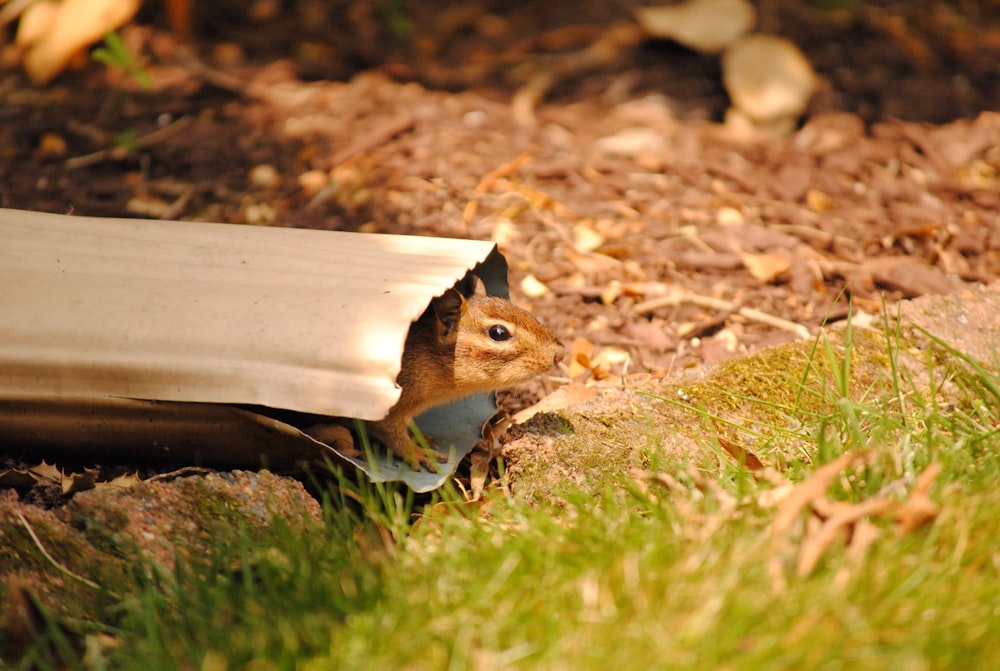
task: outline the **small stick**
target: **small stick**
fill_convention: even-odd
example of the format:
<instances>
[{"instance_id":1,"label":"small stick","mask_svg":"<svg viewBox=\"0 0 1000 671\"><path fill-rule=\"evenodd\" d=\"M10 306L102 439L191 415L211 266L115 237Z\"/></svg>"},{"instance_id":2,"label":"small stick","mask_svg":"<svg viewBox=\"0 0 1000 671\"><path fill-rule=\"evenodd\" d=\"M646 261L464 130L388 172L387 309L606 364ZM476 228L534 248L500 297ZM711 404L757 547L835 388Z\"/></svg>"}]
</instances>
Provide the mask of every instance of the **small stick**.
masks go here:
<instances>
[{"instance_id":1,"label":"small stick","mask_svg":"<svg viewBox=\"0 0 1000 671\"><path fill-rule=\"evenodd\" d=\"M636 304L633 309L639 314L649 313L661 308L683 304L690 304L721 311L729 311L734 312L750 320L770 325L780 329L789 331L804 339L808 339L811 335L807 327L756 309L738 306L735 302L685 292L677 295L658 297Z\"/></svg>"},{"instance_id":2,"label":"small stick","mask_svg":"<svg viewBox=\"0 0 1000 671\"><path fill-rule=\"evenodd\" d=\"M184 116L165 126L138 138L135 142L135 149L144 148L164 140L191 123L191 117ZM66 170L73 170L90 166L105 160L116 158L121 151L122 147L113 147L66 160L65 165Z\"/></svg>"},{"instance_id":3,"label":"small stick","mask_svg":"<svg viewBox=\"0 0 1000 671\"><path fill-rule=\"evenodd\" d=\"M416 124L416 117L409 111L403 111L379 126L355 139L349 146L335 154L332 159L332 165L341 165L369 152L378 147L387 143L395 137L411 130Z\"/></svg>"},{"instance_id":4,"label":"small stick","mask_svg":"<svg viewBox=\"0 0 1000 671\"><path fill-rule=\"evenodd\" d=\"M178 218L186 207L194 192L194 187L189 185L185 190L161 215L159 219L166 220L172 220Z\"/></svg>"},{"instance_id":5,"label":"small stick","mask_svg":"<svg viewBox=\"0 0 1000 671\"><path fill-rule=\"evenodd\" d=\"M531 158L529 152L523 152L512 160L499 166L484 176L473 192L473 197L466 206L463 213L463 226L467 227L474 217L477 211L479 202L477 198L491 190L498 180L515 172Z\"/></svg>"},{"instance_id":6,"label":"small stick","mask_svg":"<svg viewBox=\"0 0 1000 671\"><path fill-rule=\"evenodd\" d=\"M636 25L631 23L613 24L605 29L587 46L577 51L559 55L546 69L537 71L512 97L511 107L514 119L520 126L530 126L535 124L535 108L555 84L598 68L610 65L621 59L632 49L646 38L644 31Z\"/></svg>"},{"instance_id":7,"label":"small stick","mask_svg":"<svg viewBox=\"0 0 1000 671\"><path fill-rule=\"evenodd\" d=\"M260 99L267 99L272 92L269 87L258 84L220 70L209 67L187 49L184 48L178 51L179 63L204 81L224 90Z\"/></svg>"},{"instance_id":8,"label":"small stick","mask_svg":"<svg viewBox=\"0 0 1000 671\"><path fill-rule=\"evenodd\" d=\"M751 308L742 307L736 312L740 315L748 319L769 325L784 330L792 332L802 339L808 339L811 335L807 327L773 315Z\"/></svg>"},{"instance_id":9,"label":"small stick","mask_svg":"<svg viewBox=\"0 0 1000 671\"><path fill-rule=\"evenodd\" d=\"M48 553L35 533L27 520L19 510L12 510L19 519L40 551L49 562L62 573L94 589L100 590L99 585L89 580L74 573L58 562Z\"/></svg>"},{"instance_id":10,"label":"small stick","mask_svg":"<svg viewBox=\"0 0 1000 671\"><path fill-rule=\"evenodd\" d=\"M202 467L188 466L170 472L157 474L146 479L144 482L164 481L171 480L190 475L213 473L215 470Z\"/></svg>"}]
</instances>

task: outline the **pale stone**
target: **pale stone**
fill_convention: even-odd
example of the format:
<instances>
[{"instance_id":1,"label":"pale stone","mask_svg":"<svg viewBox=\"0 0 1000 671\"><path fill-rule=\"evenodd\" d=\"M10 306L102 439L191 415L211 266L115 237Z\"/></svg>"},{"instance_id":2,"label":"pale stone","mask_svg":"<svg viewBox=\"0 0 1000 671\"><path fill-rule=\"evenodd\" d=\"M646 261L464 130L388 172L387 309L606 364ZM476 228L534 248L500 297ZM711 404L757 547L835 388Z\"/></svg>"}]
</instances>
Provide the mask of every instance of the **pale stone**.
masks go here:
<instances>
[{"instance_id":1,"label":"pale stone","mask_svg":"<svg viewBox=\"0 0 1000 671\"><path fill-rule=\"evenodd\" d=\"M690 0L676 5L636 8L636 17L641 27L652 36L671 39L687 47L703 53L715 53L720 52L751 29L756 20L756 12L749 0Z\"/></svg>"},{"instance_id":2,"label":"pale stone","mask_svg":"<svg viewBox=\"0 0 1000 671\"><path fill-rule=\"evenodd\" d=\"M755 34L740 39L724 53L722 62L724 84L734 105L759 125L766 125L786 119L796 117L804 112L817 85L817 77L808 60L793 43L783 38L767 35Z\"/></svg>"}]
</instances>

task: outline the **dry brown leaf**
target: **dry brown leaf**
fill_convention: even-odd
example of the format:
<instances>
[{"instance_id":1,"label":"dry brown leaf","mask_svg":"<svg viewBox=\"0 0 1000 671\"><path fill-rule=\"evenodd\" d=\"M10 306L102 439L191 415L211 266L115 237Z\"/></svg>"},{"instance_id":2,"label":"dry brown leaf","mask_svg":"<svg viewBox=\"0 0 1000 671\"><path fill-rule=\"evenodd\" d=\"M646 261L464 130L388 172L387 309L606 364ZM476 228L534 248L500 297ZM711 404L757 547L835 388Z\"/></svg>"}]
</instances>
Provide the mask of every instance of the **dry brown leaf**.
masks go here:
<instances>
[{"instance_id":1,"label":"dry brown leaf","mask_svg":"<svg viewBox=\"0 0 1000 671\"><path fill-rule=\"evenodd\" d=\"M594 149L603 154L610 156L619 156L633 158L645 155L657 156L665 152L667 145L666 140L663 134L651 128L638 126L624 129L613 134L602 137L594 142Z\"/></svg>"},{"instance_id":2,"label":"dry brown leaf","mask_svg":"<svg viewBox=\"0 0 1000 671\"><path fill-rule=\"evenodd\" d=\"M621 285L623 295L633 298L641 298L659 296L663 296L669 293L668 285L662 282L654 281L639 281L635 282L626 282Z\"/></svg>"},{"instance_id":3,"label":"dry brown leaf","mask_svg":"<svg viewBox=\"0 0 1000 671\"><path fill-rule=\"evenodd\" d=\"M592 224L585 222L579 222L573 226L572 232L573 234L574 248L581 253L587 253L595 251L604 244L605 240L603 236L593 228Z\"/></svg>"},{"instance_id":4,"label":"dry brown leaf","mask_svg":"<svg viewBox=\"0 0 1000 671\"><path fill-rule=\"evenodd\" d=\"M470 455L470 491L466 493L468 501L476 501L481 499L484 491L489 474L492 457L491 453L485 451L475 450Z\"/></svg>"},{"instance_id":5,"label":"dry brown leaf","mask_svg":"<svg viewBox=\"0 0 1000 671\"><path fill-rule=\"evenodd\" d=\"M594 350L594 343L587 339L582 337L576 337L573 342L570 349L570 355L568 359L568 376L573 379L581 375L591 369L590 358Z\"/></svg>"},{"instance_id":6,"label":"dry brown leaf","mask_svg":"<svg viewBox=\"0 0 1000 671\"><path fill-rule=\"evenodd\" d=\"M99 40L107 33L126 23L138 10L139 0L64 0L57 5L45 2L46 8L39 14L45 14L45 21L31 20L33 35L19 36L19 43L28 48L22 62L25 70L36 84L45 84L61 71L75 54ZM38 30L43 22L44 30Z\"/></svg>"},{"instance_id":7,"label":"dry brown leaf","mask_svg":"<svg viewBox=\"0 0 1000 671\"><path fill-rule=\"evenodd\" d=\"M754 278L763 283L771 283L790 269L791 262L787 254L781 253L768 253L760 254L742 253L741 258L744 265Z\"/></svg>"},{"instance_id":8,"label":"dry brown leaf","mask_svg":"<svg viewBox=\"0 0 1000 671\"><path fill-rule=\"evenodd\" d=\"M746 222L743 213L737 208L726 206L719 209L716 214L716 220L719 225L729 227L742 227Z\"/></svg>"},{"instance_id":9,"label":"dry brown leaf","mask_svg":"<svg viewBox=\"0 0 1000 671\"><path fill-rule=\"evenodd\" d=\"M624 364L629 361L630 357L629 353L623 349L612 347L607 347L600 350L597 355L592 357L590 362L593 371L600 369L606 370L615 365Z\"/></svg>"},{"instance_id":10,"label":"dry brown leaf","mask_svg":"<svg viewBox=\"0 0 1000 671\"><path fill-rule=\"evenodd\" d=\"M899 524L897 532L900 536L910 533L933 521L939 513L939 507L927 496L935 480L942 470L941 463L935 462L930 465L917 477L914 488L908 500L900 508L897 512L897 520Z\"/></svg>"},{"instance_id":11,"label":"dry brown leaf","mask_svg":"<svg viewBox=\"0 0 1000 671\"><path fill-rule=\"evenodd\" d=\"M826 489L845 468L857 460L867 458L865 453L844 454L809 477L786 498L772 526L774 534L768 568L774 589L781 591L785 583L782 562L792 547L788 535L799 512L808 506L812 513L806 517L804 531L798 553L796 571L801 577L810 574L830 547L839 539L846 543L848 560L852 566L839 569L835 576L836 583L842 585L851 577L851 571L862 563L871 546L880 534L880 529L866 519L871 516L886 516L894 514L900 524L898 531L901 535L919 528L935 518L939 508L926 496L941 470L940 464L931 464L918 478L908 501L900 507L887 497L879 496L854 504L828 500L824 494ZM774 478L765 472L768 481Z\"/></svg>"},{"instance_id":12,"label":"dry brown leaf","mask_svg":"<svg viewBox=\"0 0 1000 671\"><path fill-rule=\"evenodd\" d=\"M855 563L859 563L863 560L871 546L881 533L880 529L870 521L862 518L854 527L848 549L847 555L850 560Z\"/></svg>"},{"instance_id":13,"label":"dry brown leaf","mask_svg":"<svg viewBox=\"0 0 1000 671\"><path fill-rule=\"evenodd\" d=\"M707 338L701 339L699 345L703 360L709 365L721 363L730 359L734 356L738 347L738 343L730 330L728 336L723 332L721 332Z\"/></svg>"},{"instance_id":14,"label":"dry brown leaf","mask_svg":"<svg viewBox=\"0 0 1000 671\"><path fill-rule=\"evenodd\" d=\"M557 215L566 217L575 216L571 209L562 204L551 195L540 190L529 187L522 184L516 184L513 190L522 196L533 209L541 211L551 211Z\"/></svg>"},{"instance_id":15,"label":"dry brown leaf","mask_svg":"<svg viewBox=\"0 0 1000 671\"><path fill-rule=\"evenodd\" d=\"M751 471L758 471L764 468L763 464L756 455L743 447L735 444L723 438L719 437L717 440L724 450L738 462Z\"/></svg>"},{"instance_id":16,"label":"dry brown leaf","mask_svg":"<svg viewBox=\"0 0 1000 671\"><path fill-rule=\"evenodd\" d=\"M521 291L529 298L539 298L549 293L549 289L545 284L540 281L533 275L529 273L521 282Z\"/></svg>"},{"instance_id":17,"label":"dry brown leaf","mask_svg":"<svg viewBox=\"0 0 1000 671\"><path fill-rule=\"evenodd\" d=\"M635 339L651 349L663 351L675 346L675 340L668 335L667 328L662 320L656 319L652 321L638 320L626 325L625 332L628 336Z\"/></svg>"},{"instance_id":18,"label":"dry brown leaf","mask_svg":"<svg viewBox=\"0 0 1000 671\"><path fill-rule=\"evenodd\" d=\"M54 0L38 0L26 6L19 19L15 43L20 49L26 49L41 40L54 24L59 12L59 3Z\"/></svg>"},{"instance_id":19,"label":"dry brown leaf","mask_svg":"<svg viewBox=\"0 0 1000 671\"><path fill-rule=\"evenodd\" d=\"M867 461L871 455L870 451L846 453L819 468L783 498L780 504L772 525L772 539L767 569L772 581L772 589L776 592L782 591L786 584L783 562L792 552L792 544L791 533L801 512L812 504L825 497L825 493L830 484L849 466ZM818 532L823 522L816 517L811 515L806 518L806 537Z\"/></svg>"},{"instance_id":20,"label":"dry brown leaf","mask_svg":"<svg viewBox=\"0 0 1000 671\"><path fill-rule=\"evenodd\" d=\"M834 582L838 587L843 588L851 576L852 571L860 567L871 547L881 534L881 529L866 519L860 519L853 527L846 555L850 565L841 567L835 575Z\"/></svg>"},{"instance_id":21,"label":"dry brown leaf","mask_svg":"<svg viewBox=\"0 0 1000 671\"><path fill-rule=\"evenodd\" d=\"M612 305L622 293L622 284L617 280L613 280L601 291L601 300L603 305Z\"/></svg>"},{"instance_id":22,"label":"dry brown leaf","mask_svg":"<svg viewBox=\"0 0 1000 671\"><path fill-rule=\"evenodd\" d=\"M580 253L571 248L565 248L564 253L567 260L571 262L578 271L586 275L593 275L604 273L617 272L622 264L622 262L609 256L598 253Z\"/></svg>"},{"instance_id":23,"label":"dry brown leaf","mask_svg":"<svg viewBox=\"0 0 1000 671\"><path fill-rule=\"evenodd\" d=\"M962 281L947 274L939 268L910 257L888 257L865 260L860 269L871 272L871 281L877 286L898 291L906 298L914 298L928 294L946 294L958 291L962 286Z\"/></svg>"},{"instance_id":24,"label":"dry brown leaf","mask_svg":"<svg viewBox=\"0 0 1000 671\"><path fill-rule=\"evenodd\" d=\"M806 193L806 204L809 209L814 212L826 212L835 209L835 205L831 198L824 193L811 187Z\"/></svg>"},{"instance_id":25,"label":"dry brown leaf","mask_svg":"<svg viewBox=\"0 0 1000 671\"><path fill-rule=\"evenodd\" d=\"M171 204L160 198L147 195L138 195L128 200L125 207L130 214L146 218L162 218L171 208Z\"/></svg>"},{"instance_id":26,"label":"dry brown leaf","mask_svg":"<svg viewBox=\"0 0 1000 671\"><path fill-rule=\"evenodd\" d=\"M493 224L490 239L500 247L504 249L508 248L514 242L521 238L521 234L514 222L505 217L501 217Z\"/></svg>"},{"instance_id":27,"label":"dry brown leaf","mask_svg":"<svg viewBox=\"0 0 1000 671\"><path fill-rule=\"evenodd\" d=\"M803 576L810 574L822 556L834 541L842 537L845 541L850 537L851 527L858 521L867 516L880 514L891 506L891 501L885 498L878 497L852 505L839 507L833 515L819 526L815 533L810 533L803 541L800 548L797 570L798 575Z\"/></svg>"},{"instance_id":28,"label":"dry brown leaf","mask_svg":"<svg viewBox=\"0 0 1000 671\"><path fill-rule=\"evenodd\" d=\"M62 475L61 471L55 465L50 464L43 460L42 462L35 466L29 467L28 471L30 472L39 478L57 481L61 479Z\"/></svg>"},{"instance_id":29,"label":"dry brown leaf","mask_svg":"<svg viewBox=\"0 0 1000 671\"><path fill-rule=\"evenodd\" d=\"M508 414L504 413L487 422L483 428L483 438L477 445L478 450L485 452L491 459L499 453L501 438L515 422Z\"/></svg>"},{"instance_id":30,"label":"dry brown leaf","mask_svg":"<svg viewBox=\"0 0 1000 671\"><path fill-rule=\"evenodd\" d=\"M897 241L906 238L910 238L922 242L929 242L940 236L943 232L944 226L936 223L922 223L922 224L903 226L897 228L890 233L890 239Z\"/></svg>"},{"instance_id":31,"label":"dry brown leaf","mask_svg":"<svg viewBox=\"0 0 1000 671\"><path fill-rule=\"evenodd\" d=\"M516 421L506 413L496 419L486 423L483 429L483 438L470 454L470 490L465 493L467 500L474 501L482 498L490 471L490 463L500 451L501 446L500 439Z\"/></svg>"},{"instance_id":32,"label":"dry brown leaf","mask_svg":"<svg viewBox=\"0 0 1000 671\"><path fill-rule=\"evenodd\" d=\"M573 383L559 388L546 396L531 406L513 415L514 423L520 424L525 422L536 414L544 412L552 412L577 406L596 398L597 390L580 383Z\"/></svg>"},{"instance_id":33,"label":"dry brown leaf","mask_svg":"<svg viewBox=\"0 0 1000 671\"><path fill-rule=\"evenodd\" d=\"M0 486L9 487L17 489L27 489L37 485L39 478L29 471L31 470L17 469L0 470Z\"/></svg>"},{"instance_id":34,"label":"dry brown leaf","mask_svg":"<svg viewBox=\"0 0 1000 671\"><path fill-rule=\"evenodd\" d=\"M68 475L63 475L61 481L61 488L63 495L67 495L95 488L100 472L99 469L93 469L87 468L81 473L72 473Z\"/></svg>"},{"instance_id":35,"label":"dry brown leaf","mask_svg":"<svg viewBox=\"0 0 1000 671\"><path fill-rule=\"evenodd\" d=\"M706 253L700 252L668 252L667 255L678 269L687 269L700 271L711 270L732 270L741 267L742 263L740 257L734 253L710 252Z\"/></svg>"},{"instance_id":36,"label":"dry brown leaf","mask_svg":"<svg viewBox=\"0 0 1000 671\"><path fill-rule=\"evenodd\" d=\"M143 482L139 477L137 472L124 474L114 478L109 481L96 484L97 489L109 488L118 489L129 489Z\"/></svg>"}]
</instances>

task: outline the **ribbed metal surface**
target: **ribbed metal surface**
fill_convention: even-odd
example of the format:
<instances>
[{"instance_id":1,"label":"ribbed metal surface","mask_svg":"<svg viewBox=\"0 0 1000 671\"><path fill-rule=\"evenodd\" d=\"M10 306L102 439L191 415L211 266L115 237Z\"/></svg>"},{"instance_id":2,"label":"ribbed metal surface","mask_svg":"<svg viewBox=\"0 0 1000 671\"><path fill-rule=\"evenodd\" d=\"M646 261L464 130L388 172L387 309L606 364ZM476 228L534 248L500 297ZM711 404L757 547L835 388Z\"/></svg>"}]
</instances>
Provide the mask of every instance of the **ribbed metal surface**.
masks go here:
<instances>
[{"instance_id":1,"label":"ribbed metal surface","mask_svg":"<svg viewBox=\"0 0 1000 671\"><path fill-rule=\"evenodd\" d=\"M479 263L490 260L480 271L495 293L506 293L506 266L489 242L216 224L74 217L0 209L0 397L49 395L115 397L192 402L253 404L326 415L378 420L399 396L394 384L408 327L430 302Z\"/></svg>"}]
</instances>

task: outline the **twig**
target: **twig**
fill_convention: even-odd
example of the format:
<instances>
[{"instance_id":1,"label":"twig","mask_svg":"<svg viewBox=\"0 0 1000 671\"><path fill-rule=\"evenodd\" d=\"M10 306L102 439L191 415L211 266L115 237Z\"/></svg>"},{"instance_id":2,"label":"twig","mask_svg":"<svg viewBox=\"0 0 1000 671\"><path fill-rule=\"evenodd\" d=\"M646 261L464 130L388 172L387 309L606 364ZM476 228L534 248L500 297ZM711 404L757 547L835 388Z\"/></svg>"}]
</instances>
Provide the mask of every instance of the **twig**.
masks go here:
<instances>
[{"instance_id":1,"label":"twig","mask_svg":"<svg viewBox=\"0 0 1000 671\"><path fill-rule=\"evenodd\" d=\"M614 63L622 58L645 38L645 32L636 25L631 23L610 25L585 48L571 53L561 54L553 59L546 69L536 72L513 96L511 102L511 110L516 123L521 126L530 126L535 124L535 108L553 86L560 82L582 74Z\"/></svg>"},{"instance_id":2,"label":"twig","mask_svg":"<svg viewBox=\"0 0 1000 671\"><path fill-rule=\"evenodd\" d=\"M689 304L720 311L729 311L734 312L750 320L770 325L780 329L792 332L802 339L808 339L811 335L809 329L803 325L752 308L742 307L733 302L701 295L686 292L682 294L654 298L635 305L633 309L639 314L649 313L661 308L685 304Z\"/></svg>"},{"instance_id":3,"label":"twig","mask_svg":"<svg viewBox=\"0 0 1000 671\"><path fill-rule=\"evenodd\" d=\"M204 474L216 472L212 469L202 467L188 466L170 472L158 474L145 479L145 482L151 482L165 480L171 480L189 475Z\"/></svg>"},{"instance_id":4,"label":"twig","mask_svg":"<svg viewBox=\"0 0 1000 671\"><path fill-rule=\"evenodd\" d=\"M343 164L371 151L376 148L387 143L395 137L412 129L416 123L416 118L412 112L404 110L386 122L369 131L357 138L346 148L337 152L332 159L332 165L338 165Z\"/></svg>"},{"instance_id":5,"label":"twig","mask_svg":"<svg viewBox=\"0 0 1000 671\"><path fill-rule=\"evenodd\" d=\"M38 548L45 558L56 568L64 574L94 589L100 590L100 586L92 581L74 573L58 562L48 553L35 533L27 520L20 511L15 509L13 511L19 519Z\"/></svg>"},{"instance_id":6,"label":"twig","mask_svg":"<svg viewBox=\"0 0 1000 671\"><path fill-rule=\"evenodd\" d=\"M467 227L474 217L477 211L479 202L477 198L491 190L498 180L518 171L531 157L530 152L523 152L512 160L499 166L484 176L473 192L473 197L466 206L463 213L463 226Z\"/></svg>"},{"instance_id":7,"label":"twig","mask_svg":"<svg viewBox=\"0 0 1000 671\"><path fill-rule=\"evenodd\" d=\"M789 331L795 334L802 339L808 339L811 335L808 328L800 324L751 308L742 307L737 312L742 316L748 319L769 325L780 329Z\"/></svg>"},{"instance_id":8,"label":"twig","mask_svg":"<svg viewBox=\"0 0 1000 671\"><path fill-rule=\"evenodd\" d=\"M386 144L395 137L411 130L416 125L416 117L409 111L403 111L380 126L356 139L346 148L337 152L332 159L332 163L337 166L347 166L382 145ZM306 205L306 209L312 209L329 201L339 187L334 181L321 189L312 197Z\"/></svg>"},{"instance_id":9,"label":"twig","mask_svg":"<svg viewBox=\"0 0 1000 671\"><path fill-rule=\"evenodd\" d=\"M315 88L307 85L286 83L272 85L262 84L249 80L212 68L205 64L186 48L179 48L177 54L177 63L204 81L221 89L258 101L285 108L301 108L316 97Z\"/></svg>"},{"instance_id":10,"label":"twig","mask_svg":"<svg viewBox=\"0 0 1000 671\"><path fill-rule=\"evenodd\" d=\"M221 89L259 99L270 99L273 94L272 90L268 87L210 67L205 64L186 48L178 51L178 62L201 79Z\"/></svg>"},{"instance_id":11,"label":"twig","mask_svg":"<svg viewBox=\"0 0 1000 671\"><path fill-rule=\"evenodd\" d=\"M159 217L163 220L172 220L178 218L186 207L194 192L194 186L188 186L185 190Z\"/></svg>"},{"instance_id":12,"label":"twig","mask_svg":"<svg viewBox=\"0 0 1000 671\"><path fill-rule=\"evenodd\" d=\"M138 138L134 144L136 149L147 147L164 140L189 125L192 121L192 117L184 116L167 125ZM67 159L65 163L65 169L72 170L87 167L106 160L116 158L123 148L117 146L88 154Z\"/></svg>"},{"instance_id":13,"label":"twig","mask_svg":"<svg viewBox=\"0 0 1000 671\"><path fill-rule=\"evenodd\" d=\"M718 163L706 163L705 172L714 173L718 176L727 179L743 190L746 194L755 194L758 190L758 185L734 170Z\"/></svg>"}]
</instances>

